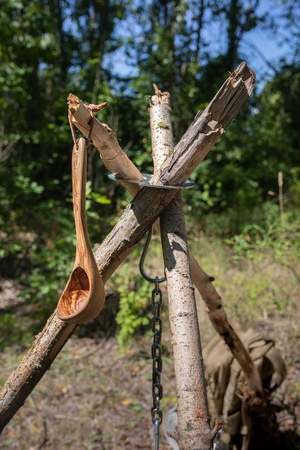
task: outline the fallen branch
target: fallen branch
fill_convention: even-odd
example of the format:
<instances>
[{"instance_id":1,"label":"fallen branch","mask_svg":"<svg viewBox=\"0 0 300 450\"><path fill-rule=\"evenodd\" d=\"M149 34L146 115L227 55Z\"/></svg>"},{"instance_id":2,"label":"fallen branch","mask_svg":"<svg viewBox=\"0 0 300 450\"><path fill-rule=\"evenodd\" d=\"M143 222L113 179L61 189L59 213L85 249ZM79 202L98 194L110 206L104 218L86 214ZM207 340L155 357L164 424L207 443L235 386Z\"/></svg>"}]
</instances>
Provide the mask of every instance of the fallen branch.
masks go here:
<instances>
[{"instance_id":1,"label":"fallen branch","mask_svg":"<svg viewBox=\"0 0 300 450\"><path fill-rule=\"evenodd\" d=\"M203 270L199 264L194 258L193 255L190 255L191 261L191 269L193 281L206 305L206 311L211 322L215 329L225 342L240 365L244 373L248 389L245 393L248 397L249 404L257 404L263 395L263 391L261 379L257 368L241 340L229 322L225 311L223 307L222 300L220 296L210 280L210 277Z\"/></svg>"},{"instance_id":2,"label":"fallen branch","mask_svg":"<svg viewBox=\"0 0 300 450\"><path fill-rule=\"evenodd\" d=\"M177 145L174 152L161 169L153 183L168 184L183 183L206 155L210 149L244 105L252 92L256 80L253 71L243 62L239 67L226 81L201 116L197 117L194 122ZM73 331L76 326L62 322L55 314L48 321L43 330L37 337L32 347L27 353L18 367L11 375L0 391L0 429L1 431L20 407L51 364ZM114 271L161 213L177 192L160 189L143 188L136 196L133 201L125 210L123 215L118 223L97 250L95 256L98 268L105 283ZM111 145L111 141L106 145L107 132L102 131L103 135L102 147Z\"/></svg>"}]
</instances>

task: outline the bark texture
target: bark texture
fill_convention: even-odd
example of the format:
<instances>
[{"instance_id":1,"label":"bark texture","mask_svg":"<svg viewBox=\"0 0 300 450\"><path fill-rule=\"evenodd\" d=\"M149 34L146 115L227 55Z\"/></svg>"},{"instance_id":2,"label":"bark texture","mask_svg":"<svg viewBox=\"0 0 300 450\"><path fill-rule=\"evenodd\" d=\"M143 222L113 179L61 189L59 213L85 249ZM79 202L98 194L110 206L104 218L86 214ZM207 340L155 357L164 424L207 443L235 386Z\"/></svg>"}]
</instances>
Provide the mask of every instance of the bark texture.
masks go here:
<instances>
[{"instance_id":1,"label":"bark texture","mask_svg":"<svg viewBox=\"0 0 300 450\"><path fill-rule=\"evenodd\" d=\"M117 178L127 180L138 180L142 178L141 174L120 147L115 135L111 129L107 125L103 124L95 118L94 119L93 127L91 137L91 141L98 150L100 156L104 164ZM70 93L68 97L69 108L72 114L72 122L87 138L89 135L91 120L91 116L88 109L86 107L76 96ZM131 194L135 196L138 190L135 185L130 185L126 184Z\"/></svg>"},{"instance_id":2,"label":"bark texture","mask_svg":"<svg viewBox=\"0 0 300 450\"><path fill-rule=\"evenodd\" d=\"M182 193L178 192L176 196L163 212L160 219L162 244L168 293L169 316L172 339L172 346L174 358L177 400L178 426L175 438L181 449L191 450L196 449L210 450L214 436L209 425L209 416L200 336L194 290L190 267L182 197ZM165 94L158 93L150 99L150 115L152 144L154 164L157 171L169 155L170 151L173 147L173 136L171 122L170 97ZM160 127L162 118L164 118L164 126Z\"/></svg>"},{"instance_id":3,"label":"bark texture","mask_svg":"<svg viewBox=\"0 0 300 450\"><path fill-rule=\"evenodd\" d=\"M182 172L183 166L190 175L196 166L202 161L208 152L208 148L211 148L221 135L226 129L244 105L251 94L253 90L256 79L254 72L243 62L230 76L225 82L213 99L201 114L197 114L193 122L176 146L173 153L165 162L153 180L154 184L158 178L161 184L167 184L180 185L187 181ZM174 175L170 178L169 174L171 170Z\"/></svg>"},{"instance_id":4,"label":"bark texture","mask_svg":"<svg viewBox=\"0 0 300 450\"><path fill-rule=\"evenodd\" d=\"M239 67L228 79L205 110L204 118L198 117L178 144L168 163L158 173L158 178L152 183L174 184L180 181L184 182L205 156L224 130L236 116L249 97L253 89L255 81L255 73L243 62ZM0 431L8 423L49 367L73 331L75 326L62 321L54 314L49 320L31 348L24 357L20 364L11 375L0 391ZM143 188L136 196L133 201L126 209L119 222L97 250L95 256L100 275L105 282L164 209L177 192L161 189ZM97 145L102 145L104 151L109 147L111 152L115 151L114 137L113 132L106 130L103 125L100 131L104 140ZM87 110L88 116L84 129L89 127L91 118ZM112 162L117 156L116 152L111 159L109 151L106 155ZM97 129L97 120L93 130ZM92 132L92 140L96 133ZM124 179L127 171L124 169Z\"/></svg>"},{"instance_id":5,"label":"bark texture","mask_svg":"<svg viewBox=\"0 0 300 450\"><path fill-rule=\"evenodd\" d=\"M173 136L171 118L171 110L170 93L162 93L156 89L157 95L152 96L150 99L150 122L152 146L152 152L154 167L154 174L161 167L164 162L174 151L173 142Z\"/></svg>"},{"instance_id":6,"label":"bark texture","mask_svg":"<svg viewBox=\"0 0 300 450\"><path fill-rule=\"evenodd\" d=\"M169 317L171 329L176 382L178 417L178 427L175 437L181 450L209 450L212 446L212 442L218 429L211 430L209 423L209 418L202 352L193 284L190 272L189 257L185 227L183 203L180 192L161 215L161 231L163 251L168 288Z\"/></svg>"}]
</instances>

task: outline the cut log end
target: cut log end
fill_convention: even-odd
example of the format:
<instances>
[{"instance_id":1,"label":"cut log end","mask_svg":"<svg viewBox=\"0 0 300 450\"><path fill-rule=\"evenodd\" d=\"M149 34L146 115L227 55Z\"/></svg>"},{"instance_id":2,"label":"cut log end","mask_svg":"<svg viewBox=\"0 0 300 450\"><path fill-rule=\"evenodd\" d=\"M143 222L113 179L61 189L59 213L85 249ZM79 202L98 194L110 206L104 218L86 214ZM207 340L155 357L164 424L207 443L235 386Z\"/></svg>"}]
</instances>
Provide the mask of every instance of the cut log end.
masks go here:
<instances>
[{"instance_id":1,"label":"cut log end","mask_svg":"<svg viewBox=\"0 0 300 450\"><path fill-rule=\"evenodd\" d=\"M250 96L253 90L256 80L256 76L254 71L248 66L246 62L242 62L239 66L230 76L231 82L233 86L235 86L242 80L248 92L249 96Z\"/></svg>"}]
</instances>

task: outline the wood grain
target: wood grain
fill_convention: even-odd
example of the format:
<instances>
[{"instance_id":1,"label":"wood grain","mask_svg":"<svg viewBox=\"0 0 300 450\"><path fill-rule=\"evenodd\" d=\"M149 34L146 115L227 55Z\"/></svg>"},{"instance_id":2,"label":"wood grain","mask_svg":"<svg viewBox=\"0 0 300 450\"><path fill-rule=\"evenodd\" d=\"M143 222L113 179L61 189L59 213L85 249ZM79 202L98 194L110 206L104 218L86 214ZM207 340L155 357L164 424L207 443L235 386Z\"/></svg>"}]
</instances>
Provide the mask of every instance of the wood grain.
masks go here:
<instances>
[{"instance_id":1,"label":"wood grain","mask_svg":"<svg viewBox=\"0 0 300 450\"><path fill-rule=\"evenodd\" d=\"M89 240L86 222L85 203L87 159L87 151L85 139L81 138L74 145L72 155L72 177L73 207L77 241L75 263L70 277L66 287L58 303L56 311L57 316L62 320L71 323L81 323L92 319L98 315L104 306L105 298L104 284L98 270Z\"/></svg>"}]
</instances>

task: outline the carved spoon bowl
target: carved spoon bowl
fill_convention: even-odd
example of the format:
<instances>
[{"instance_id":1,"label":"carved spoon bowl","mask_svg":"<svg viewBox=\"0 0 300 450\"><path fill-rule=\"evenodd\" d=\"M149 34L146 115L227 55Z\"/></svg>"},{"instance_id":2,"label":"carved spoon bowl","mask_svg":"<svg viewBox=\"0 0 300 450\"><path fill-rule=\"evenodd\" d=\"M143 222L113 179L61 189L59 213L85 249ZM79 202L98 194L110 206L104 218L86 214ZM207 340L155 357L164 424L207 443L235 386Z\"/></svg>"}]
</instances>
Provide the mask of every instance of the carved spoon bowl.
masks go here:
<instances>
[{"instance_id":1,"label":"carved spoon bowl","mask_svg":"<svg viewBox=\"0 0 300 450\"><path fill-rule=\"evenodd\" d=\"M71 275L65 289L62 294L58 303L56 311L57 316L62 320L71 323L81 323L92 319L98 315L102 309L105 301L105 297L104 284L100 275L94 258L89 239L87 230L85 208L85 193L86 181L87 159L87 149L85 139L82 138L77 141L73 148L72 157L72 179L73 205L77 244L75 262Z\"/></svg>"}]
</instances>

